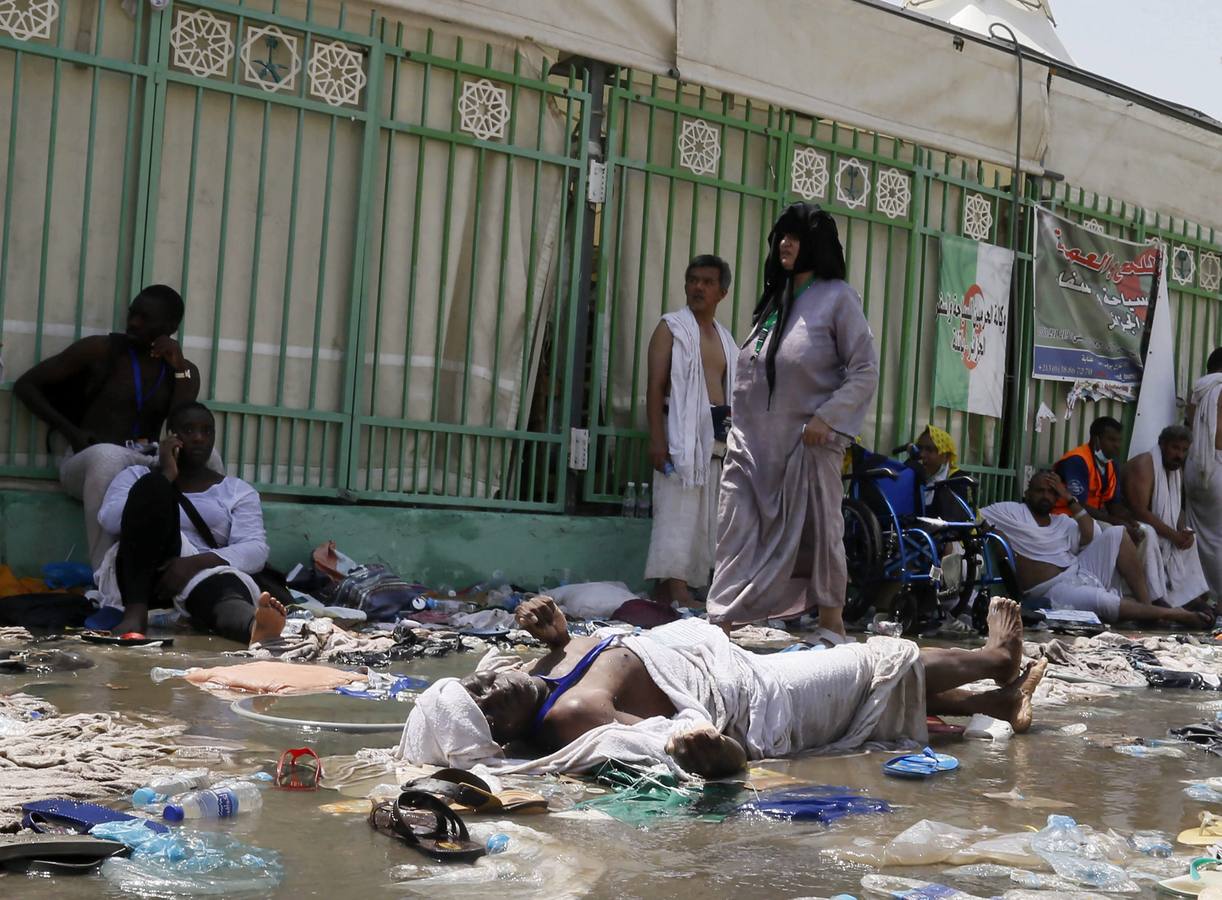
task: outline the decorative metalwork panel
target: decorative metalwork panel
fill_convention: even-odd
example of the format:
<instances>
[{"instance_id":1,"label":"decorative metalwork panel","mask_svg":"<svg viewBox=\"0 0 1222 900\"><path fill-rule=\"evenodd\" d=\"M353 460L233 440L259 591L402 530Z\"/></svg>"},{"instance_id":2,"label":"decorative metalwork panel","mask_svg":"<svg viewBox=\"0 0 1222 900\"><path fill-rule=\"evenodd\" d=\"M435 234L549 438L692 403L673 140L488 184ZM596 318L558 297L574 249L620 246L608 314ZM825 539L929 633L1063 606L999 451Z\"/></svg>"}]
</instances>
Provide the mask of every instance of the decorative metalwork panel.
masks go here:
<instances>
[{"instance_id":1,"label":"decorative metalwork panel","mask_svg":"<svg viewBox=\"0 0 1222 900\"><path fill-rule=\"evenodd\" d=\"M332 106L355 105L359 103L361 92L367 82L361 54L346 44L338 41L313 43L308 68L310 94Z\"/></svg>"},{"instance_id":2,"label":"decorative metalwork panel","mask_svg":"<svg viewBox=\"0 0 1222 900\"><path fill-rule=\"evenodd\" d=\"M826 195L830 175L827 155L811 147L802 147L795 148L791 168L791 187L793 192L807 200L823 199Z\"/></svg>"},{"instance_id":3,"label":"decorative metalwork panel","mask_svg":"<svg viewBox=\"0 0 1222 900\"><path fill-rule=\"evenodd\" d=\"M246 81L272 93L281 92L294 93L302 66L298 49L299 39L274 25L259 26L247 24L246 35L241 51L243 74Z\"/></svg>"},{"instance_id":4,"label":"decorative metalwork panel","mask_svg":"<svg viewBox=\"0 0 1222 900\"><path fill-rule=\"evenodd\" d=\"M870 193L870 174L867 165L858 159L848 157L838 160L836 182L836 200L850 209L864 209Z\"/></svg>"},{"instance_id":5,"label":"decorative metalwork panel","mask_svg":"<svg viewBox=\"0 0 1222 900\"><path fill-rule=\"evenodd\" d=\"M907 217L911 199L910 177L894 167L879 171L876 193L876 208L889 218L896 219Z\"/></svg>"},{"instance_id":6,"label":"decorative metalwork panel","mask_svg":"<svg viewBox=\"0 0 1222 900\"><path fill-rule=\"evenodd\" d=\"M50 38L52 24L57 20L59 13L59 0L0 0L0 31L8 34L19 40L29 40L33 38Z\"/></svg>"},{"instance_id":7,"label":"decorative metalwork panel","mask_svg":"<svg viewBox=\"0 0 1222 900\"><path fill-rule=\"evenodd\" d=\"M226 74L235 49L232 34L233 27L231 23L204 9L193 10L179 9L176 13L176 21L170 36L173 65L199 77L222 77Z\"/></svg>"},{"instance_id":8,"label":"decorative metalwork panel","mask_svg":"<svg viewBox=\"0 0 1222 900\"><path fill-rule=\"evenodd\" d=\"M1199 277L1199 284L1202 289L1211 292L1218 292L1222 282L1222 259L1216 253L1203 253L1200 258Z\"/></svg>"},{"instance_id":9,"label":"decorative metalwork panel","mask_svg":"<svg viewBox=\"0 0 1222 900\"><path fill-rule=\"evenodd\" d=\"M986 197L980 194L969 194L964 204L962 231L965 236L981 242L989 238L993 224L992 204Z\"/></svg>"},{"instance_id":10,"label":"decorative metalwork panel","mask_svg":"<svg viewBox=\"0 0 1222 900\"><path fill-rule=\"evenodd\" d=\"M1176 245L1171 254L1169 265L1171 277L1181 285L1192 285L1196 268L1195 256L1191 248L1184 245Z\"/></svg>"},{"instance_id":11,"label":"decorative metalwork panel","mask_svg":"<svg viewBox=\"0 0 1222 900\"><path fill-rule=\"evenodd\" d=\"M698 175L715 175L721 155L720 132L707 122L699 119L685 119L682 124L679 140L680 166Z\"/></svg>"},{"instance_id":12,"label":"decorative metalwork panel","mask_svg":"<svg viewBox=\"0 0 1222 900\"><path fill-rule=\"evenodd\" d=\"M486 79L464 82L459 104L460 129L482 140L504 140L510 116L507 91Z\"/></svg>"}]
</instances>

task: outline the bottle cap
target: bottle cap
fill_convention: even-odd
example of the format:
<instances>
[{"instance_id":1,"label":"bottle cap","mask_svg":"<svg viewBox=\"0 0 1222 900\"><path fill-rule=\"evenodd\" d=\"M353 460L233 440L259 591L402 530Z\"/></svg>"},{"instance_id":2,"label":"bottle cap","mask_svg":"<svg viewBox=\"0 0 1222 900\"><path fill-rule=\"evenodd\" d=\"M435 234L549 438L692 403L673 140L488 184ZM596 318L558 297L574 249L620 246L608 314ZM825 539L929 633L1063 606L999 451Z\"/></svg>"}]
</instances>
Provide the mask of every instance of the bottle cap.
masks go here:
<instances>
[{"instance_id":1,"label":"bottle cap","mask_svg":"<svg viewBox=\"0 0 1222 900\"><path fill-rule=\"evenodd\" d=\"M148 787L142 787L133 792L131 800L133 806L145 806L155 802L157 798L157 792Z\"/></svg>"},{"instance_id":2,"label":"bottle cap","mask_svg":"<svg viewBox=\"0 0 1222 900\"><path fill-rule=\"evenodd\" d=\"M168 821L177 823L183 821L184 817L184 811L182 806L170 804L166 806L163 812L163 818Z\"/></svg>"}]
</instances>

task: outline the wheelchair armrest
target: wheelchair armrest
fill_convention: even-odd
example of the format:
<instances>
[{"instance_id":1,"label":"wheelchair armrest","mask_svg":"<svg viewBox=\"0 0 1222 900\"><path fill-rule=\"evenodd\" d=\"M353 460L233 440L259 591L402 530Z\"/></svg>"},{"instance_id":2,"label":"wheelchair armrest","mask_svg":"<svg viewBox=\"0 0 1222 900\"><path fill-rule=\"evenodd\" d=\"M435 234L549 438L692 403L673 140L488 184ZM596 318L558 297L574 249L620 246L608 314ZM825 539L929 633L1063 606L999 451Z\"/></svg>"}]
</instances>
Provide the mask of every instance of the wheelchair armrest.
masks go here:
<instances>
[{"instance_id":1,"label":"wheelchair armrest","mask_svg":"<svg viewBox=\"0 0 1222 900\"><path fill-rule=\"evenodd\" d=\"M978 487L978 481L970 475L963 474L948 477L943 483L950 485L966 485L974 489Z\"/></svg>"},{"instance_id":2,"label":"wheelchair armrest","mask_svg":"<svg viewBox=\"0 0 1222 900\"><path fill-rule=\"evenodd\" d=\"M881 477L886 477L892 480L898 480L899 473L888 467L877 467L866 470L865 475L876 478Z\"/></svg>"}]
</instances>

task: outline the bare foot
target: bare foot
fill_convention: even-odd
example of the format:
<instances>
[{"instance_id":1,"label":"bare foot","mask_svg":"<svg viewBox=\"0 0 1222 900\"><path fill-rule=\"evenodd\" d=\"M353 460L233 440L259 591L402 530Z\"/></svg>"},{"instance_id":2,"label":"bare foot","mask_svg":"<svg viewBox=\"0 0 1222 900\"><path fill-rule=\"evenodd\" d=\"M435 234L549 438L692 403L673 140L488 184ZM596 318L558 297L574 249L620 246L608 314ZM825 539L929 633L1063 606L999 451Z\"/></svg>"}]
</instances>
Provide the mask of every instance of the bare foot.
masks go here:
<instances>
[{"instance_id":1,"label":"bare foot","mask_svg":"<svg viewBox=\"0 0 1222 900\"><path fill-rule=\"evenodd\" d=\"M1008 686L1018 678L1022 666L1023 636L1023 626L1020 608L1016 602L1007 598L993 598L990 603L987 619L988 638L982 651L997 657L997 671L993 678L998 685Z\"/></svg>"},{"instance_id":2,"label":"bare foot","mask_svg":"<svg viewBox=\"0 0 1222 900\"><path fill-rule=\"evenodd\" d=\"M288 615L283 605L265 592L260 595L256 607L255 617L251 632L250 644L260 643L279 637L284 627Z\"/></svg>"},{"instance_id":3,"label":"bare foot","mask_svg":"<svg viewBox=\"0 0 1222 900\"><path fill-rule=\"evenodd\" d=\"M144 604L133 604L126 607L124 616L121 620L111 631L112 635L119 636L130 633L145 633L148 625L148 606Z\"/></svg>"},{"instance_id":4,"label":"bare foot","mask_svg":"<svg viewBox=\"0 0 1222 900\"><path fill-rule=\"evenodd\" d=\"M1180 623L1190 630L1207 630L1213 627L1216 620L1215 613L1209 609L1194 609L1186 606L1176 609L1168 609L1166 618L1172 621Z\"/></svg>"},{"instance_id":5,"label":"bare foot","mask_svg":"<svg viewBox=\"0 0 1222 900\"><path fill-rule=\"evenodd\" d=\"M1032 696L1045 674L1048 664L1045 658L1027 666L1019 678L1000 692L1008 702L1010 714L1006 717L1016 733L1023 733L1029 730L1032 723Z\"/></svg>"}]
</instances>

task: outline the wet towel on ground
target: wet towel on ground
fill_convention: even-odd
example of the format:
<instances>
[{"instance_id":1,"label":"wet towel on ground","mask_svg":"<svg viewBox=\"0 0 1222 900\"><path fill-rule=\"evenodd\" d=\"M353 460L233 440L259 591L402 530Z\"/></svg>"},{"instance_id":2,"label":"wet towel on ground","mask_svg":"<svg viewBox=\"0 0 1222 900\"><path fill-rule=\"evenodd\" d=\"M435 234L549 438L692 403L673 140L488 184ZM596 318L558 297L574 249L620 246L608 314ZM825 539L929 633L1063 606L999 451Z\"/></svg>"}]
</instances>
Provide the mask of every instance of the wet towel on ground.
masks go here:
<instances>
[{"instance_id":1,"label":"wet towel on ground","mask_svg":"<svg viewBox=\"0 0 1222 900\"><path fill-rule=\"evenodd\" d=\"M1171 607L1181 607L1208 591L1198 552L1196 540L1188 549L1179 549L1169 539L1159 537L1159 545L1164 566L1167 586L1162 599ZM1181 470L1169 471L1155 458L1153 467L1154 477L1151 511L1154 515L1173 528L1179 528L1182 503L1182 474Z\"/></svg>"},{"instance_id":2,"label":"wet towel on ground","mask_svg":"<svg viewBox=\"0 0 1222 900\"><path fill-rule=\"evenodd\" d=\"M662 763L675 772L681 771L664 747L673 733L707 721L739 741L753 759L813 750L822 753L844 752L865 745L910 747L926 740L924 673L915 643L884 637L815 653L758 656L733 646L721 630L700 620L681 620L640 635L624 637L622 645L640 658L654 681L677 709L674 718L655 717L630 726L614 723L595 728L549 756L527 761L503 760L480 711L457 679L441 679L421 695L407 721L397 755L411 763L462 766L481 760L509 771L538 773L587 770L609 759L635 764ZM497 662L490 654L480 665L483 669Z\"/></svg>"},{"instance_id":3,"label":"wet towel on ground","mask_svg":"<svg viewBox=\"0 0 1222 900\"><path fill-rule=\"evenodd\" d=\"M227 666L191 669L183 677L191 683L211 692L236 692L280 695L328 691L340 686L367 680L366 673L348 672L320 665L308 665L265 660L254 662Z\"/></svg>"}]
</instances>

